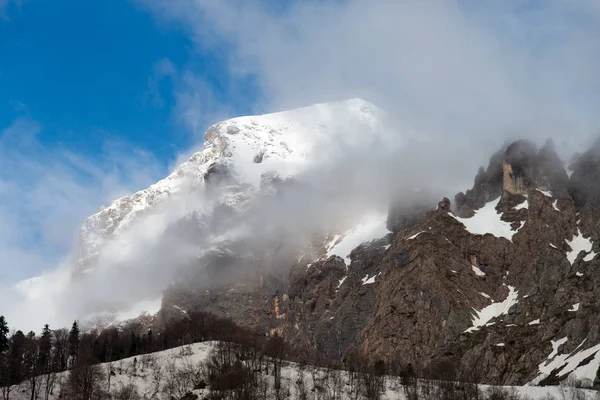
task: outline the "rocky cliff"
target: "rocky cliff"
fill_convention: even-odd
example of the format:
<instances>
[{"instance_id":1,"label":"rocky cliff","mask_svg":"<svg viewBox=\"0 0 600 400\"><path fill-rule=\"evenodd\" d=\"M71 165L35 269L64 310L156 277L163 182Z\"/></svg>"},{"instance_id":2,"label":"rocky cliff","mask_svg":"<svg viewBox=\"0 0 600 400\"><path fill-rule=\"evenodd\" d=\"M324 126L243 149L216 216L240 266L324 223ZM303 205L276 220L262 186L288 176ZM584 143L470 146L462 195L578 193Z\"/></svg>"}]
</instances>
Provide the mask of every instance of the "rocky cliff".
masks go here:
<instances>
[{"instance_id":1,"label":"rocky cliff","mask_svg":"<svg viewBox=\"0 0 600 400\"><path fill-rule=\"evenodd\" d=\"M383 112L365 101L355 99L260 116L237 118L219 123L207 130L204 147L162 181L135 194L122 198L85 220L72 268L58 281L49 274L21 287L41 298L67 298L73 292L94 305L80 309L83 314L159 296L165 288L157 324L185 316L185 311L202 310L225 316L264 335L280 335L298 348L308 348L331 359L346 361L358 353L375 363L409 365L424 373L449 369L458 377L497 384L554 383L571 375L591 383L600 364L600 304L598 244L600 240L600 141L573 159L568 172L550 140L540 148L525 140L507 144L491 156L488 165L478 170L471 188L456 195L452 202L415 189L394 199L355 190L350 196L338 182L350 183L366 171L358 161L376 157L413 139L408 132L391 132L383 126ZM50 286L53 296L42 296Z\"/></svg>"},{"instance_id":2,"label":"rocky cliff","mask_svg":"<svg viewBox=\"0 0 600 400\"><path fill-rule=\"evenodd\" d=\"M600 145L595 145L573 163L570 178L551 141L539 149L527 141L518 141L503 148L491 157L488 167L479 169L472 188L455 196L454 206L444 197L435 210L425 211L417 203L388 218L387 225L391 232L354 248L347 259L324 251L289 264L289 275L264 281L268 272L257 281L249 278L242 286L225 286L217 292L195 293L184 301L187 307L198 307L230 316L239 323L262 330L265 334L279 333L292 343L313 348L330 357L342 360L356 351L372 360L410 364L423 371L452 367L460 377L497 384L554 383L571 375L591 385L600 364L600 260L596 257L600 216ZM177 289L173 288L165 298L163 313L175 304Z\"/></svg>"}]
</instances>

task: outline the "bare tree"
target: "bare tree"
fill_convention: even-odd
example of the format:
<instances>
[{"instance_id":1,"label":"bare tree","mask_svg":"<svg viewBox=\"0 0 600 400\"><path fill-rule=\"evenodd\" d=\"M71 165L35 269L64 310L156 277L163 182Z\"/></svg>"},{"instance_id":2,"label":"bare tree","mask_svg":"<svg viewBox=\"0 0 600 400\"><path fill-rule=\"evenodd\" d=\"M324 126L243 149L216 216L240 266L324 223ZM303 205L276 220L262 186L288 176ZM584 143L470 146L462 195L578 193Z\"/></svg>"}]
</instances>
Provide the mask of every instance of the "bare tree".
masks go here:
<instances>
[{"instance_id":1,"label":"bare tree","mask_svg":"<svg viewBox=\"0 0 600 400\"><path fill-rule=\"evenodd\" d=\"M112 393L112 398L115 400L141 400L141 397L138 392L136 387L132 383L126 384L128 385L121 384L119 388Z\"/></svg>"},{"instance_id":2,"label":"bare tree","mask_svg":"<svg viewBox=\"0 0 600 400\"><path fill-rule=\"evenodd\" d=\"M44 400L48 400L53 391L56 381L57 374L54 370L50 370L43 376L44 388Z\"/></svg>"},{"instance_id":3,"label":"bare tree","mask_svg":"<svg viewBox=\"0 0 600 400\"><path fill-rule=\"evenodd\" d=\"M105 393L102 387L102 383L105 379L101 367L98 365L93 365L83 357L78 357L72 370L70 371L66 382L65 389L67 396L70 400L95 400L102 399Z\"/></svg>"}]
</instances>

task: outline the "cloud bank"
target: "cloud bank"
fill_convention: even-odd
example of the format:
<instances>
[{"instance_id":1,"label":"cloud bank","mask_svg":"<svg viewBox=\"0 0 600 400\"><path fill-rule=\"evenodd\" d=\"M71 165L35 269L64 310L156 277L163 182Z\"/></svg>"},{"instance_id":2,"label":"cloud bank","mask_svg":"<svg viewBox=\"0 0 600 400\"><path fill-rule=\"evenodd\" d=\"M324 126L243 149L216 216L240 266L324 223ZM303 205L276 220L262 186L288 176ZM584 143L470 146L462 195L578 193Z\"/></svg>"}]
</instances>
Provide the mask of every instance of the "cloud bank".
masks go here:
<instances>
[{"instance_id":1,"label":"cloud bank","mask_svg":"<svg viewBox=\"0 0 600 400\"><path fill-rule=\"evenodd\" d=\"M338 195L308 194L290 196L288 200L277 204L275 230L303 222L309 227L350 196L339 196L346 189L356 200L380 206L388 197L426 184L437 193L452 194L470 185L478 167L506 140L525 137L537 142L553 137L564 158L585 146L597 135L600 53L595 39L600 33L600 9L594 1L568 2L551 1L527 6L515 3L479 4L463 2L306 1L281 4L219 0L136 0L161 23L185 28L199 49L223 50L229 74L240 83L250 79L261 89L252 107L258 112L273 111L346 98L362 97L387 110L396 125L412 126L416 137L396 153L384 154L339 146L316 170L306 172L304 178L318 188L337 189ZM144 231L165 227L175 207L164 209L165 220L149 219L132 230L131 242L138 268L146 268L142 279L136 272L114 284L114 272L95 276L96 292L90 297L88 285L73 289L72 296L97 304L108 296L125 303L133 298L119 298L132 284L140 298L154 292L173 277L166 265L181 264L195 255L202 242L163 241L150 252L152 239L144 239ZM82 161L67 152L62 163L48 171L33 167L32 177L39 173L47 178L33 182L44 201L39 210L50 205L60 211L39 219L47 228L32 229L47 233L51 239L68 237L52 229L74 229L72 225L55 222L80 218L90 212L65 200L109 195L95 187L125 187L106 166L86 166L95 179L91 185L71 185L69 168ZM167 61L159 63L150 82L149 100L159 105L162 101L156 88L161 79L172 79L176 88L177 110L191 130L198 133L207 117L231 115L231 109L218 98L209 83L194 73L193 65L178 71ZM264 210L273 211L273 203L257 204L252 220L242 220L250 226L261 223ZM9 250L19 253L8 228L0 235ZM303 209L309 199L322 208L319 214ZM41 262L27 259L30 255L16 254L12 257L24 264ZM65 269L57 269L54 281L61 282ZM1 181L0 190L6 192L13 182ZM59 182L59 191L45 184L54 179ZM13 215L5 209L2 215L8 222ZM211 202L191 196L185 201ZM8 226L27 225L17 219ZM122 165L124 170L136 169L137 165ZM348 211L358 203L349 201ZM232 226L241 221L233 218Z\"/></svg>"}]
</instances>

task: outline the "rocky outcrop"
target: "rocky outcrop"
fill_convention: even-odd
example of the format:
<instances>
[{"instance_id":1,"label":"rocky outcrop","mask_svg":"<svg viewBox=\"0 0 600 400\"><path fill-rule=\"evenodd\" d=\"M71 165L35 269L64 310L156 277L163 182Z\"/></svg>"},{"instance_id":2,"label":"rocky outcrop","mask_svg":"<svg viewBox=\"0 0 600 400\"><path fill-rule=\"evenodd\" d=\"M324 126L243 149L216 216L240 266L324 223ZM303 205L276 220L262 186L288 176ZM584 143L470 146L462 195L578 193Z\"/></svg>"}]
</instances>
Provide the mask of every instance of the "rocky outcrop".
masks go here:
<instances>
[{"instance_id":1,"label":"rocky outcrop","mask_svg":"<svg viewBox=\"0 0 600 400\"><path fill-rule=\"evenodd\" d=\"M510 144L492 156L487 169L481 167L475 179L473 188L464 193L460 192L455 197L456 214L461 217L469 217L473 215L473 211L481 207L487 202L502 195L526 195L531 189L536 188L543 191L552 191L557 198L563 199L568 196L566 192L568 178L562 162L556 152L552 141L550 140L539 150L529 141L521 140Z\"/></svg>"},{"instance_id":2,"label":"rocky outcrop","mask_svg":"<svg viewBox=\"0 0 600 400\"><path fill-rule=\"evenodd\" d=\"M529 142L520 141L511 144L492 156L488 168L479 170L473 188L457 195L454 213L449 200L444 197L434 211L405 207L388 221L392 235L360 246L351 253L349 265L336 256L306 259L293 265L288 278L271 285L262 284L260 293L233 285L229 291L192 296L197 307L227 315L240 323L260 329L266 334L278 333L293 344L310 348L329 358L344 360L349 353L359 352L370 360L411 365L422 371L434 371L452 366L461 378L497 384L554 383L566 377L576 367L594 361L600 339L600 283L597 234L600 211L597 205L600 153L593 148L579 159L569 179L550 141L538 150ZM585 354L585 359L566 365L578 355ZM182 300L172 298L165 300L174 304Z\"/></svg>"}]
</instances>

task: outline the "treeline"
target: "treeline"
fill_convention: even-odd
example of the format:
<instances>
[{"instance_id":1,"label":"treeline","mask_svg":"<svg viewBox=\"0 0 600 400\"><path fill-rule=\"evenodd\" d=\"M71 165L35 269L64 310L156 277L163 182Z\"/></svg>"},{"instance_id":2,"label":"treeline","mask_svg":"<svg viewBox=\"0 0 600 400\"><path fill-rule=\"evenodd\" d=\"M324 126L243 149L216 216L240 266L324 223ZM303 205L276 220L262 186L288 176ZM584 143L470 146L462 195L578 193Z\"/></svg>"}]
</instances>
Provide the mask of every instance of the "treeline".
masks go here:
<instances>
[{"instance_id":1,"label":"treeline","mask_svg":"<svg viewBox=\"0 0 600 400\"><path fill-rule=\"evenodd\" d=\"M3 400L10 400L13 390L25 391L31 400L55 398L70 400L138 400L142 398L133 384L111 388L111 377L123 373L115 361L134 356L129 372L136 376L136 371L150 371L153 391L149 398L176 400L192 400L198 398L191 392L199 390L210 400L298 399L307 400L335 400L348 399L380 400L385 393L390 391L407 399L486 400L518 399L519 395L495 388L483 393L474 382L461 382L453 365L444 362L423 370L399 359L391 363L369 360L356 351L349 351L343 361L324 358L311 347L293 347L279 336L267 337L240 327L231 321L203 312L193 312L181 319L168 322L162 329L149 329L137 324L81 333L77 321L69 329L52 330L46 324L39 335L18 331L10 333L5 318L0 316L0 388ZM158 361L155 355L146 354L181 346L181 356L187 356L186 349L191 349L190 344L205 341L216 342L207 358L198 364ZM58 381L58 374L66 370L71 371ZM101 368L99 363L106 363L107 369Z\"/></svg>"},{"instance_id":2,"label":"treeline","mask_svg":"<svg viewBox=\"0 0 600 400\"><path fill-rule=\"evenodd\" d=\"M26 382L32 400L40 398L47 400L52 393L57 373L67 370L121 359L164 350L192 343L210 340L244 343L256 347L260 346L268 339L240 327L231 321L203 312L188 313L184 319L170 321L163 329L155 332L151 329L146 329L135 323L122 327L111 327L82 333L76 320L70 330L64 328L53 330L46 324L39 335L32 331L25 334L21 329L11 333L4 317L0 315L0 389L3 400L9 400L11 392L18 385Z\"/></svg>"}]
</instances>

